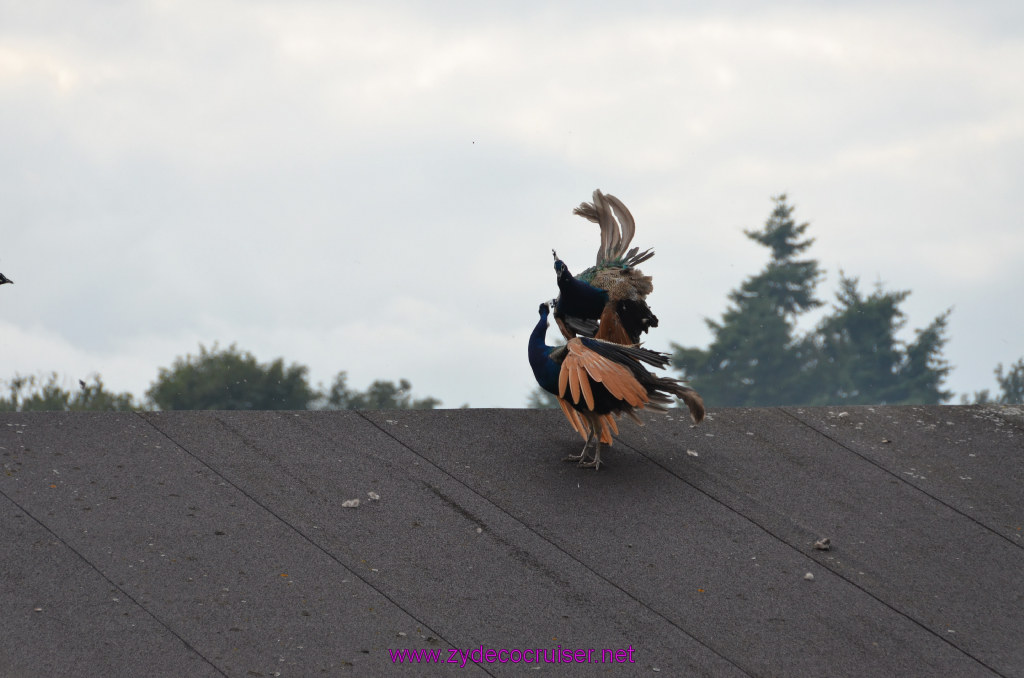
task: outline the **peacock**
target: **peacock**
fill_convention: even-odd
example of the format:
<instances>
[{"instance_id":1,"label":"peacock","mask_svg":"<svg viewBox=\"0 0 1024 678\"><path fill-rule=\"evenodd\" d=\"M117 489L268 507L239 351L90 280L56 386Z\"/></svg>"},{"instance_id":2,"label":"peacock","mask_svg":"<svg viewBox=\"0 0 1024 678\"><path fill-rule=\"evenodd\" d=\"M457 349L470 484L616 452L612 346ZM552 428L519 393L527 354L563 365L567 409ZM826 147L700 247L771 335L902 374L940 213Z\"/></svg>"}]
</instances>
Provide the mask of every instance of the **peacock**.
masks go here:
<instances>
[{"instance_id":1,"label":"peacock","mask_svg":"<svg viewBox=\"0 0 1024 678\"><path fill-rule=\"evenodd\" d=\"M554 313L556 323L566 340L580 335L628 345L637 344L642 333L659 324L645 299L653 290L652 280L635 267L654 256L651 248L639 253L639 247L628 248L635 234L635 222L630 212L620 200L598 189L593 192L593 203L580 203L573 213L600 225L601 243L597 253L596 264L574 277L553 249L554 265L559 291Z\"/></svg>"},{"instance_id":2,"label":"peacock","mask_svg":"<svg viewBox=\"0 0 1024 678\"><path fill-rule=\"evenodd\" d=\"M565 461L576 461L580 467L599 469L601 462L601 444L613 445L613 434L618 435L616 417L625 414L642 426L636 411L645 408L664 411L674 402L673 396L683 399L695 423L700 423L705 415L703 400L697 392L672 378L658 376L647 370L641 363L663 368L668 364L669 355L643 348L586 337L570 337L564 346L550 346L545 343L550 305L546 302L539 306L540 318L530 337L528 349L529 360L538 384L558 398L559 405L572 427L586 442L580 454L566 456ZM587 452L593 440L595 444L594 457L588 460Z\"/></svg>"},{"instance_id":3,"label":"peacock","mask_svg":"<svg viewBox=\"0 0 1024 678\"><path fill-rule=\"evenodd\" d=\"M13 284L13 281L6 277L4 274L0 273L0 285L7 283Z\"/></svg>"}]
</instances>

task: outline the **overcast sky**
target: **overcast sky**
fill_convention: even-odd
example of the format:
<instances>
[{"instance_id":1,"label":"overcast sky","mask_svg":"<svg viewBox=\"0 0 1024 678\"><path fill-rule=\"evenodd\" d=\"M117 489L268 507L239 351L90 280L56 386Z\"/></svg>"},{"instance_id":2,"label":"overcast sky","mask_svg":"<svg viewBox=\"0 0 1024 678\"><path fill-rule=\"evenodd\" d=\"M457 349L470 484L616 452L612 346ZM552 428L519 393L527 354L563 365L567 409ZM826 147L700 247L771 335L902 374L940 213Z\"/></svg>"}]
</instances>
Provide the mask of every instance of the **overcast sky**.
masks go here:
<instances>
[{"instance_id":1,"label":"overcast sky","mask_svg":"<svg viewBox=\"0 0 1024 678\"><path fill-rule=\"evenodd\" d=\"M142 395L163 365L214 341L309 366L314 385L346 369L351 387L363 388L376 378L412 380L414 396L438 396L446 406L521 407L535 382L525 356L538 302L556 295L551 248L576 272L593 263L598 229L570 212L598 187L623 199L638 221L635 244L658 252L643 268L656 284L649 301L662 322L646 346L667 351L670 342L706 347L711 338L703 319L720 317L729 291L764 265L767 252L742 234L765 223L774 195L785 191L816 242L809 252L828 271L818 296L833 300L839 270L890 290L910 290L904 339L952 307L945 356L955 368L946 386L959 393L995 387L992 369L1024 356L1024 80L1024 2L715 3L715 9L695 9L682 2L328 2L228 0L121 2L0 0L0 270L17 284L0 288L0 378L57 370L72 384L97 372L111 389Z\"/></svg>"}]
</instances>

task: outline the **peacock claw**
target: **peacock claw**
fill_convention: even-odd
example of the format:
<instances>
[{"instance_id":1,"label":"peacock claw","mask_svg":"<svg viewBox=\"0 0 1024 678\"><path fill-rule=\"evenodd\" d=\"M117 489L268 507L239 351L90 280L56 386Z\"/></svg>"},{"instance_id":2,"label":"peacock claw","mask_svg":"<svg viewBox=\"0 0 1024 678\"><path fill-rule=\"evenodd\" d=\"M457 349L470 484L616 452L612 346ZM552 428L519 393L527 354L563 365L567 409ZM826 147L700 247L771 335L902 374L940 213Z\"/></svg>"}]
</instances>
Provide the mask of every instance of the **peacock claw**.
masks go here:
<instances>
[{"instance_id":1,"label":"peacock claw","mask_svg":"<svg viewBox=\"0 0 1024 678\"><path fill-rule=\"evenodd\" d=\"M592 433L587 439L581 452L577 455L568 455L562 460L568 462L579 462L581 465L587 457L587 452L591 444L591 442L594 438Z\"/></svg>"},{"instance_id":2,"label":"peacock claw","mask_svg":"<svg viewBox=\"0 0 1024 678\"><path fill-rule=\"evenodd\" d=\"M602 462L600 458L601 454L600 443L598 443L593 459L589 461L584 461L581 459L577 465L581 468L593 468L595 471L599 469Z\"/></svg>"}]
</instances>

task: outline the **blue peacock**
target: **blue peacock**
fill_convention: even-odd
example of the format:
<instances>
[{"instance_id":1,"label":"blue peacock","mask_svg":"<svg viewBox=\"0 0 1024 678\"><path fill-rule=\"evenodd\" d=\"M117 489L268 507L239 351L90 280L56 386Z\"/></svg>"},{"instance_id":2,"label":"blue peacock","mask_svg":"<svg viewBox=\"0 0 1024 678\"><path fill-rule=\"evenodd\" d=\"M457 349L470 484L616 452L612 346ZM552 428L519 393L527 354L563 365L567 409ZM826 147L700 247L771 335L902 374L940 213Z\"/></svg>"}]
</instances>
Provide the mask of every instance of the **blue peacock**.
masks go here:
<instances>
[{"instance_id":1,"label":"blue peacock","mask_svg":"<svg viewBox=\"0 0 1024 678\"><path fill-rule=\"evenodd\" d=\"M653 251L629 247L635 233L635 221L626 206L615 197L595 189L592 203L583 203L573 212L599 225L601 237L596 264L575 277L553 251L559 295L553 302L554 318L567 343L563 346L548 346L545 339L550 310L546 302L539 307L540 318L531 335L528 348L530 364L539 385L557 397L558 403L573 429L586 441L581 453L565 457L583 467L598 469L601 464L601 444L611 445L618 432L616 418L624 414L640 424L638 409L666 410L678 397L686 406L695 424L705 419L705 407L701 395L675 378L656 376L643 365L666 368L670 356L638 346L641 335L659 323L645 299L653 290L652 280L636 267L653 257ZM587 455L592 443L594 447L593 458Z\"/></svg>"},{"instance_id":2,"label":"blue peacock","mask_svg":"<svg viewBox=\"0 0 1024 678\"><path fill-rule=\"evenodd\" d=\"M579 467L599 469L601 462L601 444L613 444L613 434L619 434L615 417L625 414L642 426L636 410L645 409L664 411L679 397L685 403L695 424L701 422L705 415L704 403L696 391L673 378L657 376L645 368L642 363L663 369L668 363L668 355L636 346L623 345L594 338L572 337L562 346L546 345L549 307L545 301L539 308L540 318L530 337L528 349L529 360L536 379L540 386L557 397L559 405L570 424L586 442L579 455L569 455L564 460L578 462ZM593 457L586 455L592 443L595 447Z\"/></svg>"}]
</instances>

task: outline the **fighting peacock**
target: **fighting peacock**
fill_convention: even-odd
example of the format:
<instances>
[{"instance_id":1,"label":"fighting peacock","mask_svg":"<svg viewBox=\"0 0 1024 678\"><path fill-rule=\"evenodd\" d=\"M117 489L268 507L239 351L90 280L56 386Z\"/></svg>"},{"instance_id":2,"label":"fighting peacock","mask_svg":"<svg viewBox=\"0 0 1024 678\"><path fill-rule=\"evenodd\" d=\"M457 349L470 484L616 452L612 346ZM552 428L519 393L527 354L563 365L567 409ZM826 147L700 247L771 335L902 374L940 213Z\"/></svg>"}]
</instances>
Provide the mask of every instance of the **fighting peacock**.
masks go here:
<instances>
[{"instance_id":1,"label":"fighting peacock","mask_svg":"<svg viewBox=\"0 0 1024 678\"><path fill-rule=\"evenodd\" d=\"M595 265L573 277L565 263L553 251L559 295L555 302L555 319L566 340L578 334L624 344L639 343L641 333L658 326L658 320L646 302L646 298L653 290L652 280L635 267L655 256L650 249L640 252L638 247L628 248L635 233L635 220L622 202L613 196L594 190L592 203L581 203L573 212L599 225L600 242Z\"/></svg>"},{"instance_id":2,"label":"fighting peacock","mask_svg":"<svg viewBox=\"0 0 1024 678\"><path fill-rule=\"evenodd\" d=\"M626 206L615 197L595 190L592 203L583 203L573 212L599 225L602 238L595 265L574 278L555 253L555 269L560 295L552 303L556 323L568 343L558 347L546 345L549 304L544 302L539 308L540 318L531 335L528 349L530 364L539 385L557 397L559 405L574 430L586 441L580 455L568 455L565 461L576 461L580 467L599 469L601 462L601 444L611 445L617 430L616 417L625 414L642 426L636 411L643 408L664 411L673 403L673 396L683 400L695 424L704 420L705 410L700 394L676 379L654 375L643 364L664 369L670 356L638 346L640 335L659 323L645 300L653 289L650 276L643 275L636 266L654 256L651 250L628 249L635 232L635 221ZM592 442L594 446L593 458L587 455Z\"/></svg>"}]
</instances>

